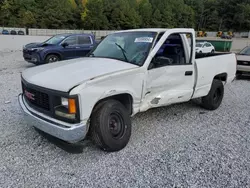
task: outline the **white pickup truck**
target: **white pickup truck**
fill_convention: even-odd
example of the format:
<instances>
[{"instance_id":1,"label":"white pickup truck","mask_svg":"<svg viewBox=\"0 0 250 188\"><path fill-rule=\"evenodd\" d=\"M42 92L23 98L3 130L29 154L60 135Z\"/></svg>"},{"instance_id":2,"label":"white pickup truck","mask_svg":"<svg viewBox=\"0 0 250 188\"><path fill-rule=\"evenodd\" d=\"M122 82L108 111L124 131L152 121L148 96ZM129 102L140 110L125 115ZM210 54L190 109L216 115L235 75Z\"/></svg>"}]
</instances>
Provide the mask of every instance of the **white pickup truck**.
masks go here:
<instances>
[{"instance_id":1,"label":"white pickup truck","mask_svg":"<svg viewBox=\"0 0 250 188\"><path fill-rule=\"evenodd\" d=\"M149 109L187 101L197 98L201 98L203 108L210 110L215 110L220 106L224 93L224 85L233 81L235 77L237 64L235 54L231 53L195 54L195 31L191 29L137 29L117 32L109 35L96 46L87 57L58 62L27 69L22 74L22 92L19 96L19 103L23 110L28 123L40 130L69 143L76 143L88 136L102 149L109 152L118 151L124 148L130 140L131 132L131 116Z\"/></svg>"}]
</instances>

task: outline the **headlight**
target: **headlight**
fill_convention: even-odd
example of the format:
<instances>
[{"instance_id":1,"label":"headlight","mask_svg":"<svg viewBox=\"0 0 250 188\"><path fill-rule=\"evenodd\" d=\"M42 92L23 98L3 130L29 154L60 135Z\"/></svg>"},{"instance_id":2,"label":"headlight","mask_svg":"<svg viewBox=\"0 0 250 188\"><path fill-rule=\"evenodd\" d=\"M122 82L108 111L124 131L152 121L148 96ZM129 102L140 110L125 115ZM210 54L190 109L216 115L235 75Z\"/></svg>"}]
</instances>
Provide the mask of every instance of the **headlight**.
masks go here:
<instances>
[{"instance_id":1,"label":"headlight","mask_svg":"<svg viewBox=\"0 0 250 188\"><path fill-rule=\"evenodd\" d=\"M60 104L56 106L55 105L54 111L55 109L55 115L59 117L64 118L71 120L76 120L77 116L77 99L75 98L66 98L62 97L60 100Z\"/></svg>"},{"instance_id":2,"label":"headlight","mask_svg":"<svg viewBox=\"0 0 250 188\"><path fill-rule=\"evenodd\" d=\"M63 98L62 96L61 101L61 105L66 106L67 106L68 109L68 99L67 98Z\"/></svg>"},{"instance_id":3,"label":"headlight","mask_svg":"<svg viewBox=\"0 0 250 188\"><path fill-rule=\"evenodd\" d=\"M38 48L33 48L30 50L34 51L38 51L36 52L44 50L44 48L40 47Z\"/></svg>"}]
</instances>

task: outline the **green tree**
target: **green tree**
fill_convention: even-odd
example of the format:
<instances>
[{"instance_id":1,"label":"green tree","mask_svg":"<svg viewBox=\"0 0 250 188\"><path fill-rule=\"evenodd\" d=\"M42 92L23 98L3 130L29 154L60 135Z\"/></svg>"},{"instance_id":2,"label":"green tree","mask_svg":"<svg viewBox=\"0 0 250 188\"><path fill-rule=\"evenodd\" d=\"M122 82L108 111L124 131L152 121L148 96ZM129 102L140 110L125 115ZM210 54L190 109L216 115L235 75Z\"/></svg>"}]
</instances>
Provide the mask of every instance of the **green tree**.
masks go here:
<instances>
[{"instance_id":1,"label":"green tree","mask_svg":"<svg viewBox=\"0 0 250 188\"><path fill-rule=\"evenodd\" d=\"M52 0L49 2L42 0L0 0L0 25L15 27L28 27L47 28L60 29L65 28L74 29L78 28L93 29L125 29L145 27L163 27L167 28L174 27L193 27L198 30L204 29L210 31L224 30L246 31L250 30L250 4L249 0L161 0Z\"/></svg>"},{"instance_id":2,"label":"green tree","mask_svg":"<svg viewBox=\"0 0 250 188\"><path fill-rule=\"evenodd\" d=\"M161 24L162 17L161 13L158 9L154 9L156 10L153 12L151 23L151 27L161 27L161 26L162 22Z\"/></svg>"},{"instance_id":3,"label":"green tree","mask_svg":"<svg viewBox=\"0 0 250 188\"><path fill-rule=\"evenodd\" d=\"M84 12L82 15L83 25L84 25L84 29L93 29L98 30L103 29L107 29L107 25L108 21L106 17L103 13L104 12L103 5L103 0L89 0L86 5Z\"/></svg>"},{"instance_id":4,"label":"green tree","mask_svg":"<svg viewBox=\"0 0 250 188\"><path fill-rule=\"evenodd\" d=\"M148 28L146 27L151 27L151 21L153 12L152 11L152 6L150 2L148 1L150 0L141 0L139 3L138 1L139 5L139 14L141 18L141 27Z\"/></svg>"}]
</instances>

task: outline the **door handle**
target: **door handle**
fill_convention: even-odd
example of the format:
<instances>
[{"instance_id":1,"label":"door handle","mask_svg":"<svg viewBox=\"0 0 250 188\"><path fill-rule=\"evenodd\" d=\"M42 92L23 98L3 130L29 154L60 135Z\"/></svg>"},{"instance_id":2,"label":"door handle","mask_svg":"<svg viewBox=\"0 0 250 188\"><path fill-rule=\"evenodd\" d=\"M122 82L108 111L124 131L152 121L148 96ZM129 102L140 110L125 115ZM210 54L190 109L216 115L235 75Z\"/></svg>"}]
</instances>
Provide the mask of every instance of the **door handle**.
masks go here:
<instances>
[{"instance_id":1,"label":"door handle","mask_svg":"<svg viewBox=\"0 0 250 188\"><path fill-rule=\"evenodd\" d=\"M192 76L193 75L193 71L186 71L185 74L185 76Z\"/></svg>"}]
</instances>

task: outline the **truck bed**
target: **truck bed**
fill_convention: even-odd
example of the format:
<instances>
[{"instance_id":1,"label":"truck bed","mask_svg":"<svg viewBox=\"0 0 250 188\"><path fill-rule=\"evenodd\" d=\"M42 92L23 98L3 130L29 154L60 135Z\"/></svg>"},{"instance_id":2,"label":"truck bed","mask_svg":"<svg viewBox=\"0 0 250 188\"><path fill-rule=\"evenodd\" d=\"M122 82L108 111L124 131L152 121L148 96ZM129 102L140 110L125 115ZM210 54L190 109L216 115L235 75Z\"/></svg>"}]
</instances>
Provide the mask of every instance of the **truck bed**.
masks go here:
<instances>
[{"instance_id":1,"label":"truck bed","mask_svg":"<svg viewBox=\"0 0 250 188\"><path fill-rule=\"evenodd\" d=\"M196 78L195 90L193 98L194 97L195 98L207 95L211 87L211 84L214 78L214 75L225 75L227 80L226 79L226 83L230 83L235 77L236 73L236 63L237 65L236 57L234 53L215 53L213 54L197 54L195 66L196 72L197 73Z\"/></svg>"}]
</instances>

